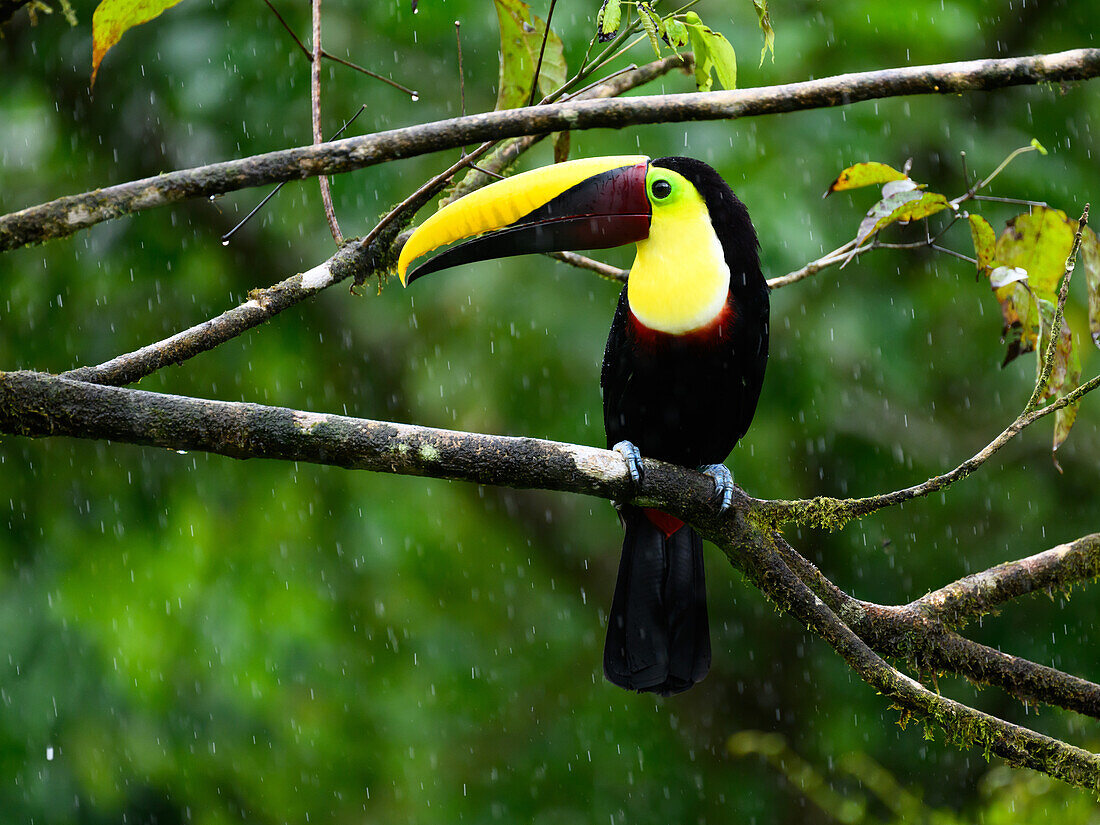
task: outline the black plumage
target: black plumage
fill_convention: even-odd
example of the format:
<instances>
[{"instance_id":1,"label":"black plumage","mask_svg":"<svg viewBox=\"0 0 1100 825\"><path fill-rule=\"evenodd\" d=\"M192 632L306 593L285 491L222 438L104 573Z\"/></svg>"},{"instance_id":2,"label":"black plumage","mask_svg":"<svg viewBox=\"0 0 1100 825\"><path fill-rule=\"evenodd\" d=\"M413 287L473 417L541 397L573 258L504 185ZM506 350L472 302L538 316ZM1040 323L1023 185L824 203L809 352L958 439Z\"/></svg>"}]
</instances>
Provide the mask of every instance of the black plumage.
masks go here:
<instances>
[{"instance_id":1,"label":"black plumage","mask_svg":"<svg viewBox=\"0 0 1100 825\"><path fill-rule=\"evenodd\" d=\"M722 463L752 422L762 384L768 353L769 295L759 262L758 241L746 208L714 170L694 159L674 157L652 161L654 166L669 168L690 181L702 196L731 274L726 307L710 325L685 334L669 334L646 328L631 313L625 287L621 295L606 346L601 379L608 447L625 440L634 444L642 455L692 467ZM701 541L692 529L666 516L628 506L621 509L626 533L609 621L604 660L606 678L625 688L668 695L685 690L705 676L711 662Z\"/></svg>"}]
</instances>

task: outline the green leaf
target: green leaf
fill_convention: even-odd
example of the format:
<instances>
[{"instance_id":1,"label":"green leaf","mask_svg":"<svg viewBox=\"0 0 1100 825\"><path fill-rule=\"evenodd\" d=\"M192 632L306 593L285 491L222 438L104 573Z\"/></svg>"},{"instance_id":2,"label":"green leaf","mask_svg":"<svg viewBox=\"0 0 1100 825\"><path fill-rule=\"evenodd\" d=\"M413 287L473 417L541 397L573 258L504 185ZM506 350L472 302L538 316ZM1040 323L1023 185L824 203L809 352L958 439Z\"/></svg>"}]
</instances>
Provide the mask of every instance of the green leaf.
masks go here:
<instances>
[{"instance_id":1,"label":"green leaf","mask_svg":"<svg viewBox=\"0 0 1100 825\"><path fill-rule=\"evenodd\" d=\"M616 36L620 27L622 14L621 0L605 0L599 11L597 18L597 34L599 42L608 42Z\"/></svg>"},{"instance_id":2,"label":"green leaf","mask_svg":"<svg viewBox=\"0 0 1100 825\"><path fill-rule=\"evenodd\" d=\"M516 108L528 105L531 95L535 71L546 30L545 22L540 18L532 16L528 5L520 0L494 0L499 22L501 41L501 52L496 110ZM548 36L538 79L538 89L544 95L551 93L565 83L567 74L562 42L552 30Z\"/></svg>"},{"instance_id":3,"label":"green leaf","mask_svg":"<svg viewBox=\"0 0 1100 825\"><path fill-rule=\"evenodd\" d=\"M1072 248L1077 222L1068 218L1063 211L1047 207L1034 207L1031 212L1019 215L1009 221L1007 227L997 242L995 258L1001 264L1020 267L1028 271L1030 288L1041 298L1053 301L1065 269L1066 260Z\"/></svg>"},{"instance_id":4,"label":"green leaf","mask_svg":"<svg viewBox=\"0 0 1100 825\"><path fill-rule=\"evenodd\" d=\"M692 48L695 54L695 73L697 88L701 91L710 91L713 84L712 72L724 88L731 90L736 88L736 56L733 47L725 37L704 25L696 13L688 12L684 18Z\"/></svg>"},{"instance_id":5,"label":"green leaf","mask_svg":"<svg viewBox=\"0 0 1100 825\"><path fill-rule=\"evenodd\" d=\"M688 30L686 25L682 22L671 17L665 19L665 40L674 48L681 48L687 45L690 41Z\"/></svg>"},{"instance_id":6,"label":"green leaf","mask_svg":"<svg viewBox=\"0 0 1100 825\"><path fill-rule=\"evenodd\" d=\"M644 29L657 56L660 57L661 53L659 35L659 28L661 25L661 19L652 9L648 3L643 2L639 2L637 6L640 21Z\"/></svg>"},{"instance_id":7,"label":"green leaf","mask_svg":"<svg viewBox=\"0 0 1100 825\"><path fill-rule=\"evenodd\" d=\"M760 65L762 65L768 52L771 52L772 60L774 64L774 41L775 37L771 22L766 0L753 0L753 5L758 17L759 26L764 36L764 45L761 51L760 60Z\"/></svg>"},{"instance_id":8,"label":"green leaf","mask_svg":"<svg viewBox=\"0 0 1100 825\"><path fill-rule=\"evenodd\" d=\"M976 214L970 214L968 219L977 260L977 267L980 272L988 275L995 255L996 236L994 230L985 218Z\"/></svg>"},{"instance_id":9,"label":"green leaf","mask_svg":"<svg viewBox=\"0 0 1100 825\"><path fill-rule=\"evenodd\" d=\"M178 4L182 0L102 0L93 13L92 23L93 43L91 84L93 88L99 67L107 51L115 45L127 30L157 17L164 11Z\"/></svg>"},{"instance_id":10,"label":"green leaf","mask_svg":"<svg viewBox=\"0 0 1100 825\"><path fill-rule=\"evenodd\" d=\"M1082 236L1079 258L1085 274L1088 302L1088 313L1091 337L1095 345L1100 346L1100 241L1094 231L1089 227L1085 227Z\"/></svg>"},{"instance_id":11,"label":"green leaf","mask_svg":"<svg viewBox=\"0 0 1100 825\"><path fill-rule=\"evenodd\" d=\"M871 236L885 227L894 223L905 223L926 217L948 208L950 204L942 194L931 192L924 192L914 188L904 191L900 191L885 197L873 206L862 221L857 234L857 247L862 244Z\"/></svg>"},{"instance_id":12,"label":"green leaf","mask_svg":"<svg viewBox=\"0 0 1100 825\"><path fill-rule=\"evenodd\" d=\"M848 190L867 186L908 179L907 175L886 164L877 162L867 162L853 165L843 170L826 191L825 197L834 192Z\"/></svg>"}]
</instances>

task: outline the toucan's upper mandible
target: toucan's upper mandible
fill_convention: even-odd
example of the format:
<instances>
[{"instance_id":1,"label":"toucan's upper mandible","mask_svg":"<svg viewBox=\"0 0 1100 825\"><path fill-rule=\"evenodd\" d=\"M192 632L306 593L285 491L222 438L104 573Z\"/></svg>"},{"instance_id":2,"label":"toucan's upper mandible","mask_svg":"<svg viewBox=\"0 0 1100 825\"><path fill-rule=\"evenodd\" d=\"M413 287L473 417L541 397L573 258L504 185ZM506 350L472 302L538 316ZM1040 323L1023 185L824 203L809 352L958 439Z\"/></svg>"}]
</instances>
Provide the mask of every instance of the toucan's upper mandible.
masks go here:
<instances>
[{"instance_id":1,"label":"toucan's upper mandible","mask_svg":"<svg viewBox=\"0 0 1100 825\"><path fill-rule=\"evenodd\" d=\"M648 237L651 207L646 190L650 158L637 155L588 158L565 162L519 174L491 184L444 207L423 223L410 237L399 255L398 274L405 285L423 275L459 264L528 253L616 247ZM453 241L466 241L427 261L409 273L409 264L417 258Z\"/></svg>"}]
</instances>

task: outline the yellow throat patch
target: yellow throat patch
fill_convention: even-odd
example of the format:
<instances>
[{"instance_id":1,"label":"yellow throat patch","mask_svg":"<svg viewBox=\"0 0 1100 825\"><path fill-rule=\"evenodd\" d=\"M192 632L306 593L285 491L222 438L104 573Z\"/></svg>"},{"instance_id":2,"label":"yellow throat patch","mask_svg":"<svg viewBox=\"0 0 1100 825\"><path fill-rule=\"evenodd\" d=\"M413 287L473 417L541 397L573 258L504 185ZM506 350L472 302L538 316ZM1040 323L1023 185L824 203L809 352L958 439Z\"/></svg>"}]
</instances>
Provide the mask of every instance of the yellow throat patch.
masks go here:
<instances>
[{"instance_id":1,"label":"yellow throat patch","mask_svg":"<svg viewBox=\"0 0 1100 825\"><path fill-rule=\"evenodd\" d=\"M682 334L705 327L719 315L728 299L730 272L704 200L692 183L672 170L651 166L647 178L647 190L653 209L649 237L637 243L637 256L630 270L627 292L630 309L637 319L648 328L671 334Z\"/></svg>"}]
</instances>

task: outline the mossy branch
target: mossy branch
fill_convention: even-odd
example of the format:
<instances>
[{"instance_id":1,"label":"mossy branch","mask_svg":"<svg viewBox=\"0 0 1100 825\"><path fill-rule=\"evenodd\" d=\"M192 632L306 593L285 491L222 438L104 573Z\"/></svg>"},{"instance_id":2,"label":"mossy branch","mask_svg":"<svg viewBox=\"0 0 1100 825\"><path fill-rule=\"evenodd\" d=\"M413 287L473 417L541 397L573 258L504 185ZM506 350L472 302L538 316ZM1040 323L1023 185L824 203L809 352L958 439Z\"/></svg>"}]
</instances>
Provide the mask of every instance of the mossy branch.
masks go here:
<instances>
[{"instance_id":1,"label":"mossy branch","mask_svg":"<svg viewBox=\"0 0 1100 825\"><path fill-rule=\"evenodd\" d=\"M889 697L904 713L945 732L949 741L984 751L1088 789L1100 788L1100 756L989 715L936 694L889 665L880 656L899 652L864 626L872 605L854 600L820 574L777 534L753 521L756 503L738 489L731 512L720 514L713 503L713 481L697 472L647 459L642 486L633 489L620 454L612 451L536 439L480 435L251 404L203 400L93 384L36 373L0 372L0 433L28 437L68 436L191 451L205 451L240 459L261 458L299 461L375 471L471 481L485 484L564 491L657 506L696 525L774 603L829 643L868 684ZM1036 566L1025 559L1006 569L1003 587L978 587L968 579L955 583L962 603L967 592L1019 593L1025 588L1013 578L1035 568L1046 570L1073 554L1061 553ZM890 621L914 637L931 638L929 616L909 616L903 607ZM1082 550L1093 547L1094 537L1086 537ZM1073 568L1078 576L1094 568ZM956 651L964 660L974 652Z\"/></svg>"}]
</instances>

